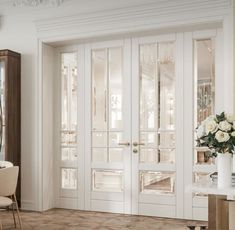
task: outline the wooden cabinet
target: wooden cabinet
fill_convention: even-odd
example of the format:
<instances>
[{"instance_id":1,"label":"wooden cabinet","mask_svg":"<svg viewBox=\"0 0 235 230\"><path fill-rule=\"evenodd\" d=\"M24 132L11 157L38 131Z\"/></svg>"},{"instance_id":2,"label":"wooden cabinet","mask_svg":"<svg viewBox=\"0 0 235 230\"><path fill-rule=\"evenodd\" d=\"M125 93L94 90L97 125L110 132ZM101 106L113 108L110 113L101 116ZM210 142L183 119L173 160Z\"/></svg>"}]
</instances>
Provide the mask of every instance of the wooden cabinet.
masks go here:
<instances>
[{"instance_id":1,"label":"wooden cabinet","mask_svg":"<svg viewBox=\"0 0 235 230\"><path fill-rule=\"evenodd\" d=\"M0 160L4 160L9 161L16 165L21 166L21 105L20 107L21 101L21 57L19 53L14 52L10 50L0 50L0 92L1 96L0 105L1 103L0 112L0 144L1 149L0 154ZM17 198L20 202L20 183L21 185L20 174L19 172L19 176L17 190Z\"/></svg>"}]
</instances>

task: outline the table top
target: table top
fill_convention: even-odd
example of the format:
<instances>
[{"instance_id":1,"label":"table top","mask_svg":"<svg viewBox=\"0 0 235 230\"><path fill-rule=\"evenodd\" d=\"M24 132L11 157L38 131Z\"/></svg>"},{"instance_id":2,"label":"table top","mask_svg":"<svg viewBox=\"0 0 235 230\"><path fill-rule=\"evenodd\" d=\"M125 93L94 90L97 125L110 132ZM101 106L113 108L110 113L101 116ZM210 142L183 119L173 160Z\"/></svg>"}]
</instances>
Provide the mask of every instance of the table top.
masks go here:
<instances>
[{"instance_id":1,"label":"table top","mask_svg":"<svg viewBox=\"0 0 235 230\"><path fill-rule=\"evenodd\" d=\"M186 190L193 192L208 194L215 195L220 195L235 196L235 187L223 188L219 188L215 185L209 184L203 184L195 183L191 186L188 186Z\"/></svg>"}]
</instances>

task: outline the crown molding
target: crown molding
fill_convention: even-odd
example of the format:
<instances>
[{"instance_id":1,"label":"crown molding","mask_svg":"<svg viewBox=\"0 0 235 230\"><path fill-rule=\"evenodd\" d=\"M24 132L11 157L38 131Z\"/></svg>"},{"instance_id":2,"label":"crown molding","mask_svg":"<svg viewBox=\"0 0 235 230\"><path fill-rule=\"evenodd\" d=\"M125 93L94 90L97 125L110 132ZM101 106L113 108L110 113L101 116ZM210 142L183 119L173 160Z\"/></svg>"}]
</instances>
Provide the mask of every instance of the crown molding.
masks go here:
<instances>
[{"instance_id":1,"label":"crown molding","mask_svg":"<svg viewBox=\"0 0 235 230\"><path fill-rule=\"evenodd\" d=\"M232 4L230 0L164 0L153 3L130 7L96 12L91 13L74 15L57 18L38 20L34 21L36 27L38 38L56 38L61 37L61 39L66 37L75 38L81 38L119 33L143 31L144 30L158 29L166 27L200 23L220 21L228 14Z\"/></svg>"}]
</instances>

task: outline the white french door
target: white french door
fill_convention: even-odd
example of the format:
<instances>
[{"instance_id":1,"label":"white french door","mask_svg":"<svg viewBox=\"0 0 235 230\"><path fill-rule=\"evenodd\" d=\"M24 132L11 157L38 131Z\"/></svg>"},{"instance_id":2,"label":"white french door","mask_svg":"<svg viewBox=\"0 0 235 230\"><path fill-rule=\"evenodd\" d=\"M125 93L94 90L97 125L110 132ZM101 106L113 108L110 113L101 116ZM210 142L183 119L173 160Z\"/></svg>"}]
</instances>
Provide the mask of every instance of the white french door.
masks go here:
<instances>
[{"instance_id":1,"label":"white french door","mask_svg":"<svg viewBox=\"0 0 235 230\"><path fill-rule=\"evenodd\" d=\"M205 164L200 168L194 157L195 153L193 135L195 116L201 112L198 95L204 98L204 94L214 97L214 83L213 58L209 58L212 49L209 42L212 36L207 32L203 33L205 37L195 38L190 32L101 42L81 45L67 49L60 49L58 54L61 68L61 82L58 89L61 100L58 111L61 115L57 145L60 145L60 155L56 157L57 161L55 170L56 184L56 206L65 208L169 217L196 219L201 217L196 211L206 207L195 194L186 192L186 187L194 182L195 169L202 170L209 172L214 166ZM208 71L202 76L198 74L205 70L205 59L210 61L212 67L207 66ZM209 114L214 109L214 99L208 102L210 107ZM197 67L199 51L204 60ZM197 91L206 85L210 85L199 95ZM198 43L200 50L194 51L193 43Z\"/></svg>"}]
</instances>

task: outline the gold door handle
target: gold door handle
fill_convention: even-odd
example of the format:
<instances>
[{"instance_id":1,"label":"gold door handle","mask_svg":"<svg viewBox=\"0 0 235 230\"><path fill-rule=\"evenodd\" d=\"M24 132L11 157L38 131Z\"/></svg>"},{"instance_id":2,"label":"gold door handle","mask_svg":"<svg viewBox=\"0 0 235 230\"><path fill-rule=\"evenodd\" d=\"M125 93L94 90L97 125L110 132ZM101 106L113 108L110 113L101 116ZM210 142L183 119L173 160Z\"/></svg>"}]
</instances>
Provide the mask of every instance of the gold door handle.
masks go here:
<instances>
[{"instance_id":1,"label":"gold door handle","mask_svg":"<svg viewBox=\"0 0 235 230\"><path fill-rule=\"evenodd\" d=\"M141 145L142 145L142 146L146 144L144 143L133 142L133 146L136 146L134 147Z\"/></svg>"},{"instance_id":2,"label":"gold door handle","mask_svg":"<svg viewBox=\"0 0 235 230\"><path fill-rule=\"evenodd\" d=\"M130 146L130 143L128 142L122 142L118 143L118 145Z\"/></svg>"},{"instance_id":3,"label":"gold door handle","mask_svg":"<svg viewBox=\"0 0 235 230\"><path fill-rule=\"evenodd\" d=\"M133 150L133 153L137 154L138 152L138 151L135 147Z\"/></svg>"}]
</instances>

